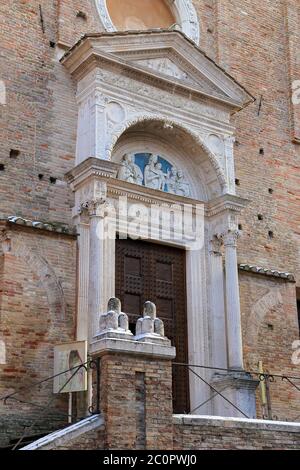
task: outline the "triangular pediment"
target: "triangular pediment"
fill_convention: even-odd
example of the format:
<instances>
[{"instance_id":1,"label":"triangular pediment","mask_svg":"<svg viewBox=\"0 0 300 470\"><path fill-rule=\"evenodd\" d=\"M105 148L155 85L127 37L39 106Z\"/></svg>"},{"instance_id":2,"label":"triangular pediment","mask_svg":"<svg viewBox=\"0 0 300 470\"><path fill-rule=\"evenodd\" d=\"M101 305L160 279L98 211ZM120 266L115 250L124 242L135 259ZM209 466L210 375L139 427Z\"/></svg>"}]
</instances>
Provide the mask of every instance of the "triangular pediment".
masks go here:
<instances>
[{"instance_id":1,"label":"triangular pediment","mask_svg":"<svg viewBox=\"0 0 300 470\"><path fill-rule=\"evenodd\" d=\"M153 57L149 58L141 59L134 61L136 65L149 68L161 74L171 78L195 85L197 85L197 81L182 68L177 65L174 61L167 57Z\"/></svg>"},{"instance_id":2,"label":"triangular pediment","mask_svg":"<svg viewBox=\"0 0 300 470\"><path fill-rule=\"evenodd\" d=\"M147 69L158 76L163 77L173 82L187 87L204 94L220 98L225 100L229 98L225 91L218 86L210 79L206 77L202 71L194 66L184 57L174 49L170 48L166 48L165 50L152 51L145 51L141 53L139 59L135 58L136 52L119 53L119 57L125 59L133 65L144 69ZM141 58L143 54L144 58Z\"/></svg>"},{"instance_id":3,"label":"triangular pediment","mask_svg":"<svg viewBox=\"0 0 300 470\"><path fill-rule=\"evenodd\" d=\"M193 93L198 93L227 103L235 108L241 108L255 99L248 92L187 38L181 32L175 31L155 31L107 33L93 34L86 36L65 55L62 61L72 74L83 58L87 60L89 55L101 57L107 61L113 62L144 76L154 77L171 85L187 89Z\"/></svg>"}]
</instances>

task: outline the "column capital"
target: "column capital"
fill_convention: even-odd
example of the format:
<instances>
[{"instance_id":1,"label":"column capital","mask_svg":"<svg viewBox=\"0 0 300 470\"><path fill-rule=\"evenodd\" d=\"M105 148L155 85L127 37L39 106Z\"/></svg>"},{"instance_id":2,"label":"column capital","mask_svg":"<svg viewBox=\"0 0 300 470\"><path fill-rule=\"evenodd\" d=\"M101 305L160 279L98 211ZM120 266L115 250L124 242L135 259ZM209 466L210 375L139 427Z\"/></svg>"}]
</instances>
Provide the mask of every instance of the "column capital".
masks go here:
<instances>
[{"instance_id":1,"label":"column capital","mask_svg":"<svg viewBox=\"0 0 300 470\"><path fill-rule=\"evenodd\" d=\"M220 256L222 256L222 252L221 252L223 241L222 243L222 239L215 235L210 241L209 246L209 251L211 255Z\"/></svg>"},{"instance_id":2,"label":"column capital","mask_svg":"<svg viewBox=\"0 0 300 470\"><path fill-rule=\"evenodd\" d=\"M233 146L236 141L236 140L235 136L228 136L223 140L225 140L225 144L232 146Z\"/></svg>"},{"instance_id":3,"label":"column capital","mask_svg":"<svg viewBox=\"0 0 300 470\"><path fill-rule=\"evenodd\" d=\"M106 199L107 198L97 198L95 199L91 199L81 204L80 209L81 213L86 211L88 213L89 217L94 217L105 218L105 216L108 210L112 208L112 204L108 203Z\"/></svg>"},{"instance_id":4,"label":"column capital","mask_svg":"<svg viewBox=\"0 0 300 470\"><path fill-rule=\"evenodd\" d=\"M237 230L228 229L218 235L218 239L220 239L223 243L225 247L235 247L237 246L237 242L240 237L240 232Z\"/></svg>"}]
</instances>

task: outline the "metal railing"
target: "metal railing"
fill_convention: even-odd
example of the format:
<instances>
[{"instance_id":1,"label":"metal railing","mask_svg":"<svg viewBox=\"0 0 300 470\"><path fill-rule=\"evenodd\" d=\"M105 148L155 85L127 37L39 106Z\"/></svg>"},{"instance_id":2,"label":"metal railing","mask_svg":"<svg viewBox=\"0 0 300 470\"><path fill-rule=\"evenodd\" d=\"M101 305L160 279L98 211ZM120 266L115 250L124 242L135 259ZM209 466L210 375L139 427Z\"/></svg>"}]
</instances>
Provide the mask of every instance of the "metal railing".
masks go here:
<instances>
[{"instance_id":1,"label":"metal railing","mask_svg":"<svg viewBox=\"0 0 300 470\"><path fill-rule=\"evenodd\" d=\"M300 418L300 393L293 418L278 415L278 412L285 413L284 409L288 408L291 415L290 404L290 395L294 392L300 392L300 377L272 373L263 371L261 362L259 365L259 370L255 371L246 371L197 365L191 364L179 363L173 362L173 368L187 368L190 374L198 379L207 386L211 394L210 396L200 403L186 414L194 414L218 396L222 398L229 405L247 419L252 419L244 411L223 394L225 389L217 390L213 377L209 380L201 374L201 370L206 371L211 371L212 373L239 374L243 373L247 375L251 378L260 382L256 392L256 409L257 415L263 419L267 420L297 422ZM274 407L272 403L272 391L277 385L281 406L281 410L279 406ZM283 383L285 386L282 391ZM287 406L283 407L284 402Z\"/></svg>"},{"instance_id":2,"label":"metal railing","mask_svg":"<svg viewBox=\"0 0 300 470\"><path fill-rule=\"evenodd\" d=\"M24 426L24 430L21 436L16 442L12 450L16 450L30 434L39 420L49 418L52 422L62 420L69 421L65 425L70 424L70 420L74 423L86 418L86 414L81 417L69 412L65 413L51 408L58 395L62 392L81 369L89 370L95 372L93 385L94 395L94 405L88 409L89 415L100 414L100 359L95 360L89 359L86 363L76 366L65 371L29 385L21 387L16 391L10 394L0 397L0 401L6 405L11 401L30 406L37 409L38 411L35 417L29 425ZM237 404L232 402L224 393L224 389L218 390L213 382L213 376L209 379L202 374L201 370L206 372L231 374L244 372L250 377L259 381L260 387L256 393L257 403L257 411L261 418L271 420L277 420L295 422L300 420L300 395L294 418L289 418L278 416L278 405L276 412L272 404L272 390L275 384L285 384L285 389L280 391L284 400L288 400L291 391L300 392L300 377L263 372L261 366L258 371L245 371L173 362L173 368L187 368L190 374L197 378L200 381L209 389L211 395L186 414L194 414L218 396L242 416L249 419L251 418ZM60 388L57 394L53 395L49 401L44 405L24 399L24 394L53 380L70 372L72 373Z\"/></svg>"},{"instance_id":3,"label":"metal railing","mask_svg":"<svg viewBox=\"0 0 300 470\"><path fill-rule=\"evenodd\" d=\"M10 400L11 401L29 406L39 410L31 423L23 426L24 430L20 438L16 442L12 449L12 450L16 450L29 435L40 420L48 418L52 421L50 422L57 421L63 422L64 420L69 422L64 424L67 426L71 422L76 423L87 417L86 415L79 418L77 415L69 412L65 413L51 408L58 395L62 393L67 386L74 378L83 367L86 371L91 370L96 370L96 406L89 407L89 412L91 415L100 413L100 360L95 360L89 359L87 362L71 368L62 372L33 383L27 386L20 387L18 390L10 394L0 397L0 402L7 406ZM47 384L52 380L71 372L71 376L67 379L59 389L57 393L53 395L46 405L42 405L20 398L20 395L23 395L27 392Z\"/></svg>"}]
</instances>

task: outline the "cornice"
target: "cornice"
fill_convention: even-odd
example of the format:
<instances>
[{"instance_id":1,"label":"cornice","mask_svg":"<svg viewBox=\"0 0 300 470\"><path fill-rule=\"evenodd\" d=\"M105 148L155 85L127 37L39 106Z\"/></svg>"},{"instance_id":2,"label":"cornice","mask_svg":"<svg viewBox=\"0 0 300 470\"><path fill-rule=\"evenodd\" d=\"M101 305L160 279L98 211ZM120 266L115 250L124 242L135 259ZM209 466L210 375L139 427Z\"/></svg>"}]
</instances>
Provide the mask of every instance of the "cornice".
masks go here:
<instances>
[{"instance_id":1,"label":"cornice","mask_svg":"<svg viewBox=\"0 0 300 470\"><path fill-rule=\"evenodd\" d=\"M212 217L224 212L225 211L231 211L239 213L251 202L247 199L241 198L235 195L225 194L207 203L205 209L205 215L208 217Z\"/></svg>"},{"instance_id":2,"label":"cornice","mask_svg":"<svg viewBox=\"0 0 300 470\"><path fill-rule=\"evenodd\" d=\"M172 206L177 205L182 207L186 205L194 207L204 207L204 202L195 199L189 198L151 189L144 186L137 185L116 179L108 182L108 194L114 198L119 197L126 197L130 200L149 205L156 205L163 206L161 205Z\"/></svg>"},{"instance_id":3,"label":"cornice","mask_svg":"<svg viewBox=\"0 0 300 470\"><path fill-rule=\"evenodd\" d=\"M94 157L90 157L78 165L73 169L66 174L64 179L66 180L68 184L78 186L82 182L93 176L105 179L115 178L120 165L111 161L99 159Z\"/></svg>"},{"instance_id":4,"label":"cornice","mask_svg":"<svg viewBox=\"0 0 300 470\"><path fill-rule=\"evenodd\" d=\"M131 78L142 79L143 83L147 83L157 87L166 87L172 93L184 93L188 96L192 94L196 96L203 96L213 101L216 101L235 109L242 109L242 104L232 98L224 96L220 93L212 94L194 86L191 83L182 81L172 77L169 78L151 69L123 60L112 54L101 52L92 52L89 56L79 64L77 68L71 71L72 76L78 81L82 79L89 72L98 65L105 66L113 66L116 70L121 68L123 76L125 70L127 73L127 77Z\"/></svg>"},{"instance_id":5,"label":"cornice","mask_svg":"<svg viewBox=\"0 0 300 470\"><path fill-rule=\"evenodd\" d=\"M6 232L8 228L10 230L22 228L54 233L56 234L74 237L77 236L76 229L74 226L66 225L66 224L36 221L23 218L19 216L11 216L6 218L0 219L0 231L2 228L2 232Z\"/></svg>"},{"instance_id":6,"label":"cornice","mask_svg":"<svg viewBox=\"0 0 300 470\"><path fill-rule=\"evenodd\" d=\"M245 272L252 274L256 274L265 276L273 278L285 280L294 283L296 282L293 274L289 272L284 272L273 269L268 268L264 268L260 266L251 265L247 264L239 264L239 270Z\"/></svg>"},{"instance_id":7,"label":"cornice","mask_svg":"<svg viewBox=\"0 0 300 470\"><path fill-rule=\"evenodd\" d=\"M194 45L180 31L152 30L152 31L117 33L109 33L89 34L82 37L63 57L61 61L67 68L72 75L79 63L87 59L87 55L91 55L91 50L96 51L98 55L113 57L122 67L126 66L131 68L137 73L142 73L150 76L151 72L123 61L121 57L117 57L117 50L121 45L124 53L126 50L126 44L128 52L137 50L141 44L147 49L166 49L170 48L181 57L186 62L188 53L193 56L193 60L190 65L196 69L224 93L228 95L227 103L236 108L241 108L255 100L246 89L242 86L224 70L220 67L200 49ZM195 90L193 88L186 85L182 82L177 83L175 80L170 82L183 88ZM159 79L169 81L164 77L155 76ZM197 89L193 92L201 93ZM214 99L221 99L219 96ZM232 97L235 93L236 98ZM143 37L143 41L139 38Z\"/></svg>"}]
</instances>

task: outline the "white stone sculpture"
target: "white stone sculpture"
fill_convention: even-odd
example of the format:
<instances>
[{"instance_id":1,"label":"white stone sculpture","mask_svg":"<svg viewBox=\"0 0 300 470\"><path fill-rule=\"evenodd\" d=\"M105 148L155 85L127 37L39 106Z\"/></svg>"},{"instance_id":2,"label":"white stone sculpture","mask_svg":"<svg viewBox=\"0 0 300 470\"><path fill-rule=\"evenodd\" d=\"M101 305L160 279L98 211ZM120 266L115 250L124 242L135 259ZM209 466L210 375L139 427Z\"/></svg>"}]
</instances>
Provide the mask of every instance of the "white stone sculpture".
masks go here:
<instances>
[{"instance_id":1,"label":"white stone sculpture","mask_svg":"<svg viewBox=\"0 0 300 470\"><path fill-rule=\"evenodd\" d=\"M134 156L126 154L123 157L121 167L117 175L118 179L137 184L142 185L144 180L144 186L152 189L159 190L182 196L188 197L190 194L190 187L185 178L183 172L175 167L173 167L165 174L162 168L162 163L159 162L159 156L151 154L144 170L144 176L140 168L134 161Z\"/></svg>"},{"instance_id":2,"label":"white stone sculpture","mask_svg":"<svg viewBox=\"0 0 300 470\"><path fill-rule=\"evenodd\" d=\"M144 173L144 178L145 186L152 189L160 189L162 176L161 175L161 167L157 167L158 163L158 156L152 155L149 158L149 160L148 165L146 165Z\"/></svg>"},{"instance_id":3,"label":"white stone sculpture","mask_svg":"<svg viewBox=\"0 0 300 470\"><path fill-rule=\"evenodd\" d=\"M184 196L186 197L190 195L190 189L189 185L186 181L183 172L174 167L172 167L171 171L168 177L166 182L167 186L167 192L178 195Z\"/></svg>"},{"instance_id":4,"label":"white stone sculpture","mask_svg":"<svg viewBox=\"0 0 300 470\"><path fill-rule=\"evenodd\" d=\"M118 179L137 184L142 185L143 181L143 175L141 170L139 166L134 163L134 158L132 155L126 154L123 157L121 167L118 173Z\"/></svg>"},{"instance_id":5,"label":"white stone sculpture","mask_svg":"<svg viewBox=\"0 0 300 470\"><path fill-rule=\"evenodd\" d=\"M137 64L148 67L158 72L168 76L189 82L194 83L196 82L190 77L189 77L187 73L182 70L173 62L167 58L148 58L150 59L145 59L137 61Z\"/></svg>"},{"instance_id":6,"label":"white stone sculpture","mask_svg":"<svg viewBox=\"0 0 300 470\"><path fill-rule=\"evenodd\" d=\"M164 328L164 324L161 319L157 318L156 307L154 303L149 301L144 304L143 317L138 320L136 326L136 335L135 339L139 341L149 342L170 343L170 342L165 336Z\"/></svg>"},{"instance_id":7,"label":"white stone sculpture","mask_svg":"<svg viewBox=\"0 0 300 470\"><path fill-rule=\"evenodd\" d=\"M184 175L182 171L180 170L178 170L177 175L177 179L175 187L175 193L178 195L187 196L185 197L189 196L190 192L190 189L188 183L186 183Z\"/></svg>"},{"instance_id":8,"label":"white stone sculpture","mask_svg":"<svg viewBox=\"0 0 300 470\"><path fill-rule=\"evenodd\" d=\"M98 336L105 335L113 333L119 335L132 335L129 329L129 323L127 315L121 311L121 303L119 299L115 298L111 298L108 303L108 309L107 313L100 315L99 324L99 332Z\"/></svg>"}]
</instances>

